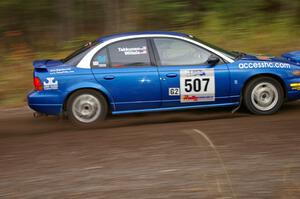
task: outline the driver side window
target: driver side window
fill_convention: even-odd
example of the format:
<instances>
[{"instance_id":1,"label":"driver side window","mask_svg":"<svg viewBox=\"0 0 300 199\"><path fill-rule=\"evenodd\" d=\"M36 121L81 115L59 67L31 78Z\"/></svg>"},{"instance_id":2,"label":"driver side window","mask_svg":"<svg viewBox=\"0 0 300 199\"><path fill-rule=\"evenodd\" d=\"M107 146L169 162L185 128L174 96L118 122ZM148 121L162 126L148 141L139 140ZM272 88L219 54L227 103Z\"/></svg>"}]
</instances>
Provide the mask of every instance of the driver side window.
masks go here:
<instances>
[{"instance_id":1,"label":"driver side window","mask_svg":"<svg viewBox=\"0 0 300 199\"><path fill-rule=\"evenodd\" d=\"M155 38L154 41L160 60L160 64L163 66L173 66L194 65L203 65L207 64L207 62L208 58L213 54L193 44L178 39L162 38Z\"/></svg>"}]
</instances>

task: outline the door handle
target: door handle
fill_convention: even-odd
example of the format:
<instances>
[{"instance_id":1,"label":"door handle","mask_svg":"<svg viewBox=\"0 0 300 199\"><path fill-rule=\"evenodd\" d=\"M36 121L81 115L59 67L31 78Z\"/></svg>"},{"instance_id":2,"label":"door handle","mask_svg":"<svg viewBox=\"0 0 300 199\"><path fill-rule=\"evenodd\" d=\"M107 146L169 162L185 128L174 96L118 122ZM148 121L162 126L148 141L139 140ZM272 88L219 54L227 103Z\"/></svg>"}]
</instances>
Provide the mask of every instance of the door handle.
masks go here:
<instances>
[{"instance_id":1,"label":"door handle","mask_svg":"<svg viewBox=\"0 0 300 199\"><path fill-rule=\"evenodd\" d=\"M166 77L172 78L177 77L177 74L175 73L168 73L170 74L166 74Z\"/></svg>"},{"instance_id":2,"label":"door handle","mask_svg":"<svg viewBox=\"0 0 300 199\"><path fill-rule=\"evenodd\" d=\"M104 79L107 80L111 80L115 78L115 76L113 75L108 75L104 76Z\"/></svg>"}]
</instances>

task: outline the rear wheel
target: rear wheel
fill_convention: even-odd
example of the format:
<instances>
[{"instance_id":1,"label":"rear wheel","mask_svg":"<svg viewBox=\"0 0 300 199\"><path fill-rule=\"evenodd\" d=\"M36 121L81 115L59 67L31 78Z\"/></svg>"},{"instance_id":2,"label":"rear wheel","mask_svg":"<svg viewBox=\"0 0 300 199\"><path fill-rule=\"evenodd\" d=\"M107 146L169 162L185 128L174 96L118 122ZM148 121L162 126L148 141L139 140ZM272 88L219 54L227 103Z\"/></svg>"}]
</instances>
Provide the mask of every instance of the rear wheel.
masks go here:
<instances>
[{"instance_id":1,"label":"rear wheel","mask_svg":"<svg viewBox=\"0 0 300 199\"><path fill-rule=\"evenodd\" d=\"M276 113L281 107L284 101L284 92L282 87L280 83L276 80L272 78L266 77L261 77L253 80L247 85L244 94L244 103L249 111L255 114L267 115L270 114Z\"/></svg>"},{"instance_id":2,"label":"rear wheel","mask_svg":"<svg viewBox=\"0 0 300 199\"><path fill-rule=\"evenodd\" d=\"M73 123L80 126L85 126L96 125L99 121L104 120L107 114L108 110L108 108L106 100L103 95L102 95L98 92L97 91L84 89L85 90L82 90L78 91L71 95L67 102L67 113L68 117L71 121Z\"/></svg>"}]
</instances>

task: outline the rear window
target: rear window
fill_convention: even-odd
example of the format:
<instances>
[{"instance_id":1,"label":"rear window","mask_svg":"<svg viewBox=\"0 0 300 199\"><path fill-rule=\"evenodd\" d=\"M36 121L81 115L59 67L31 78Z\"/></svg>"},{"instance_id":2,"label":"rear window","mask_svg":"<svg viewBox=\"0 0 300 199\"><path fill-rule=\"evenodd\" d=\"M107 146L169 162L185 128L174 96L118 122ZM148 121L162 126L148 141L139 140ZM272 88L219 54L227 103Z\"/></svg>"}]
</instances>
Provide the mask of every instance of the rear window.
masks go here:
<instances>
[{"instance_id":1,"label":"rear window","mask_svg":"<svg viewBox=\"0 0 300 199\"><path fill-rule=\"evenodd\" d=\"M96 41L92 41L94 42L89 42L87 43L83 46L77 50L75 51L65 58L61 60L64 63L71 66L76 66L86 54L96 46L96 45L100 43Z\"/></svg>"}]
</instances>

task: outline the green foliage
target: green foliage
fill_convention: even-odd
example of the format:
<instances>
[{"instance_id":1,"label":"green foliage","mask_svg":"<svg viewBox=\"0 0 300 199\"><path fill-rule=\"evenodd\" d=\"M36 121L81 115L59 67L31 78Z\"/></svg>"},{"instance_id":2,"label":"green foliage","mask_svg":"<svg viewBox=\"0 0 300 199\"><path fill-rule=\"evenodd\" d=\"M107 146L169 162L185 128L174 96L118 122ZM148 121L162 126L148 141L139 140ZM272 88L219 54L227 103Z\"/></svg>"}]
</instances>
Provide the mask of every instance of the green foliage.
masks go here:
<instances>
[{"instance_id":1,"label":"green foliage","mask_svg":"<svg viewBox=\"0 0 300 199\"><path fill-rule=\"evenodd\" d=\"M127 0L21 0L0 0L0 106L14 106L24 103L26 92L31 89L32 79L32 60L46 58L62 58L87 41L95 39L101 35L129 31L158 30L169 30L189 33L208 41L229 49L238 50L247 52L279 54L286 51L300 49L300 0L294 0L213 0Z\"/></svg>"}]
</instances>

